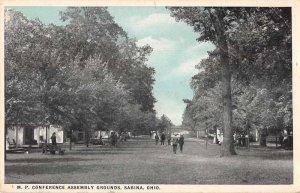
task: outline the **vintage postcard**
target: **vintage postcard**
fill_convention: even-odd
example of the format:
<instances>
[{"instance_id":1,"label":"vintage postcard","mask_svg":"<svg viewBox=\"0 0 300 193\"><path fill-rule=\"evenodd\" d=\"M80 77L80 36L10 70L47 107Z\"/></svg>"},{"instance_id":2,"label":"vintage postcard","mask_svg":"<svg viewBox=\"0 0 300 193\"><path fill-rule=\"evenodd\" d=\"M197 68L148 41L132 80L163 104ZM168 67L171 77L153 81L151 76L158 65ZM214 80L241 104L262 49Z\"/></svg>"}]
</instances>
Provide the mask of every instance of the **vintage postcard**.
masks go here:
<instances>
[{"instance_id":1,"label":"vintage postcard","mask_svg":"<svg viewBox=\"0 0 300 193\"><path fill-rule=\"evenodd\" d=\"M299 157L299 125L296 120L299 115L298 101L299 97L299 20L300 1L158 1L19 1L0 0L1 26L1 114L1 159L0 192L223 192L300 192Z\"/></svg>"}]
</instances>

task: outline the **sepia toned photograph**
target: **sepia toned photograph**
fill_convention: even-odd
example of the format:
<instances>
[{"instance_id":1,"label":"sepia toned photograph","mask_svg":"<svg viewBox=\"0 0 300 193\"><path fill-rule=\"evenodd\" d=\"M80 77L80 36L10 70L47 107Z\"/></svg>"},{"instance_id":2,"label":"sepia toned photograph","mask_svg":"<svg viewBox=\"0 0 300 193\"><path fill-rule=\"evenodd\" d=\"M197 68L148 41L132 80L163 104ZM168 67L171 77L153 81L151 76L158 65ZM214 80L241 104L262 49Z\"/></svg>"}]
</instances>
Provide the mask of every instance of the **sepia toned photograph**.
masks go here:
<instances>
[{"instance_id":1,"label":"sepia toned photograph","mask_svg":"<svg viewBox=\"0 0 300 193\"><path fill-rule=\"evenodd\" d=\"M294 185L293 134L292 13L292 6L122 6L4 6L4 128L4 184L31 185L28 190L90 190L123 191L129 190L160 191L163 185Z\"/></svg>"}]
</instances>

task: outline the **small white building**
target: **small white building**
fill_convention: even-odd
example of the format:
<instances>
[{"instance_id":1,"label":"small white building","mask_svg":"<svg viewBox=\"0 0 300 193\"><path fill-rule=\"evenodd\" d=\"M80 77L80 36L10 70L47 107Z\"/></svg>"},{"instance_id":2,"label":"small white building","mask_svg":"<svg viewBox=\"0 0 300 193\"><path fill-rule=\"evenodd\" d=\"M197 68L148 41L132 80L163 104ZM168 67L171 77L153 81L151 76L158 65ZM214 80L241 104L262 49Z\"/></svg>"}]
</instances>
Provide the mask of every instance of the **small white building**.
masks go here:
<instances>
[{"instance_id":1,"label":"small white building","mask_svg":"<svg viewBox=\"0 0 300 193\"><path fill-rule=\"evenodd\" d=\"M51 143L51 137L54 132L56 133L56 139L57 143L63 143L64 141L64 132L62 127L57 125L44 126L38 125L40 126L36 126L28 125L24 126L16 125L12 125L7 128L7 139L9 143L13 143L18 146L30 146L28 145L34 146L38 146L47 141L47 143Z\"/></svg>"},{"instance_id":2,"label":"small white building","mask_svg":"<svg viewBox=\"0 0 300 193\"><path fill-rule=\"evenodd\" d=\"M91 137L95 138L99 138L99 140L101 135L102 139L107 139L111 137L111 133L115 131L112 130L108 130L110 131L96 131L94 132L94 136ZM119 133L115 132L117 135L118 137L118 134Z\"/></svg>"}]
</instances>

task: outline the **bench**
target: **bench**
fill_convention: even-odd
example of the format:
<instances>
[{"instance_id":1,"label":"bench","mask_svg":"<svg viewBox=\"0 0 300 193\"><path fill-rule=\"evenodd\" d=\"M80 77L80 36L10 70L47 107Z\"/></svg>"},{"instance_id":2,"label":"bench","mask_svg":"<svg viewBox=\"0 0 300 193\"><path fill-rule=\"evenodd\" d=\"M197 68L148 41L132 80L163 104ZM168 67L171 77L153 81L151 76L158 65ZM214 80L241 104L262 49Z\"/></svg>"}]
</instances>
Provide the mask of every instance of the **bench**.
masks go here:
<instances>
[{"instance_id":1,"label":"bench","mask_svg":"<svg viewBox=\"0 0 300 193\"><path fill-rule=\"evenodd\" d=\"M50 152L50 154L55 154L56 152L57 151L59 155L64 155L65 151L64 149L61 149L61 147L57 145L47 144L43 144L42 149L42 153L45 153Z\"/></svg>"},{"instance_id":2,"label":"bench","mask_svg":"<svg viewBox=\"0 0 300 193\"><path fill-rule=\"evenodd\" d=\"M269 143L279 143L277 144L281 143L279 141L279 136L267 136L266 141Z\"/></svg>"}]
</instances>

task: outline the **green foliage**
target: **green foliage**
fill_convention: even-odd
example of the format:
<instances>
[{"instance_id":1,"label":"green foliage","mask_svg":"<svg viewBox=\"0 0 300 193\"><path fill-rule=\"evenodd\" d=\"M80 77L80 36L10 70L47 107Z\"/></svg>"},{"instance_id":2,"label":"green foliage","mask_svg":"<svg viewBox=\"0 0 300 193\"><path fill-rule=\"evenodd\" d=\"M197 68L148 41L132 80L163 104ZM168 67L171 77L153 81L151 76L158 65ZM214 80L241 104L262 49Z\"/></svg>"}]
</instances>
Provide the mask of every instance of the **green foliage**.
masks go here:
<instances>
[{"instance_id":1,"label":"green foliage","mask_svg":"<svg viewBox=\"0 0 300 193\"><path fill-rule=\"evenodd\" d=\"M173 124L169 118L165 115L163 114L158 120L157 118L156 126L157 130L161 133L169 130Z\"/></svg>"},{"instance_id":2,"label":"green foliage","mask_svg":"<svg viewBox=\"0 0 300 193\"><path fill-rule=\"evenodd\" d=\"M147 57L152 50L149 46L137 47L134 40L128 39L126 34L121 27L116 24L105 8L93 8L80 7L76 8L69 8L61 14L63 20L68 20L68 24L64 26L46 25L37 20L29 20L19 12L10 9L5 11L5 105L6 124L58 124L75 129L96 129L135 130L138 126L139 130L150 130L154 128L155 112L153 108L155 100L152 94L154 70L146 65Z\"/></svg>"},{"instance_id":3,"label":"green foliage","mask_svg":"<svg viewBox=\"0 0 300 193\"><path fill-rule=\"evenodd\" d=\"M177 19L185 22L193 27L195 31L200 33L199 41L210 41L216 45L216 50L210 53L208 58L201 61L197 67L199 73L192 78L191 86L194 91L194 97L187 105L183 119L183 124L190 126L195 129L205 129L206 126L224 128L222 124L223 118L221 114L228 113L224 108L224 81L223 77L224 73L224 65L230 70L231 97L232 107L232 128L236 130L245 130L247 126L254 128L266 128L279 130L285 127L292 128L292 75L291 16L291 10L286 8L210 8L190 7L186 8L172 7L171 9L172 15ZM229 59L228 63L224 63L224 54L227 54Z\"/></svg>"},{"instance_id":4,"label":"green foliage","mask_svg":"<svg viewBox=\"0 0 300 193\"><path fill-rule=\"evenodd\" d=\"M153 109L155 101L152 92L154 81L153 77L155 72L153 68L146 66L147 56L152 52L152 48L148 46L140 47L136 46L135 40L128 39L126 34L121 27L116 24L106 8L100 7L71 7L61 13L62 19L70 23L66 26L66 31L69 32L64 44L69 47L67 50L68 54L74 57L80 55L80 65L84 66L86 60L90 57L101 56L102 61L106 64L108 71L112 73L114 77L117 77L125 86L129 90L132 97L132 103L137 103L141 105L141 111L154 111Z\"/></svg>"}]
</instances>

